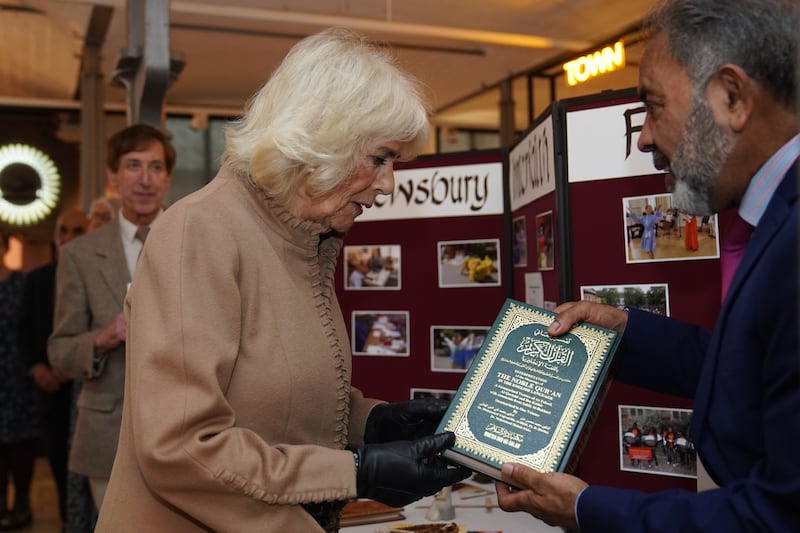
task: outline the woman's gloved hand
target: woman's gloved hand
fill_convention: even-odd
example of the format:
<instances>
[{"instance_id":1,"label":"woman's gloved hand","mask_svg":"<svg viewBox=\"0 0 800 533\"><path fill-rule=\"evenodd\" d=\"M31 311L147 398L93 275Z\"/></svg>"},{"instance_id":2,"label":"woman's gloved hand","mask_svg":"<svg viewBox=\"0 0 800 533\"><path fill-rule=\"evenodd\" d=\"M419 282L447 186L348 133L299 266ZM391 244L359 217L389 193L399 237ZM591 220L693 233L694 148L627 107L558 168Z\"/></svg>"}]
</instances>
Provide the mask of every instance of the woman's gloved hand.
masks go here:
<instances>
[{"instance_id":1,"label":"woman's gloved hand","mask_svg":"<svg viewBox=\"0 0 800 533\"><path fill-rule=\"evenodd\" d=\"M364 439L367 444L389 442L401 440L414 440L421 437L432 435L435 431L449 405L447 400L436 398L422 398L402 402L381 404L375 406L370 413L366 422Z\"/></svg>"},{"instance_id":2,"label":"woman's gloved hand","mask_svg":"<svg viewBox=\"0 0 800 533\"><path fill-rule=\"evenodd\" d=\"M448 432L421 438L414 441L399 441L388 443L349 447L358 457L357 488L358 497L373 499L394 507L402 507L425 496L433 495L444 487L452 485L468 477L472 473L469 469L462 467L448 467L447 463L437 454L455 443L455 434Z\"/></svg>"}]
</instances>

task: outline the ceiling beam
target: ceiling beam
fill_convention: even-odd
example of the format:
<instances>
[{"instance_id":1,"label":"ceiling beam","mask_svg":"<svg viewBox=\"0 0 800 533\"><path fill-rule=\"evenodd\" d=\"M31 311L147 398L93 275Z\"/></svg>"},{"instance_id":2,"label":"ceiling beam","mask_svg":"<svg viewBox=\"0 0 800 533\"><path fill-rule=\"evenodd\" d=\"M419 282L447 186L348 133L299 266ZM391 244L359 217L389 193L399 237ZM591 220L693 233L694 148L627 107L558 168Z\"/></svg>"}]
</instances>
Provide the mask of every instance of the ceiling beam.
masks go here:
<instances>
[{"instance_id":1,"label":"ceiling beam","mask_svg":"<svg viewBox=\"0 0 800 533\"><path fill-rule=\"evenodd\" d=\"M177 13L274 22L301 24L324 27L340 26L365 31L392 33L400 35L422 36L516 47L579 50L587 48L591 44L583 41L559 39L530 35L408 23L351 17L251 8L237 6L204 4L184 1L171 1L171 10Z\"/></svg>"},{"instance_id":2,"label":"ceiling beam","mask_svg":"<svg viewBox=\"0 0 800 533\"><path fill-rule=\"evenodd\" d=\"M303 39L307 34L295 34L283 32L259 30L245 29L222 26L216 26L181 23L176 23L170 22L170 29L200 32L225 33L239 35L246 35L258 37L267 37L297 40ZM411 44L391 42L383 42L388 46L395 49L402 49L427 52L477 56L486 56L486 52L482 49L477 47L462 48L442 46L435 46Z\"/></svg>"},{"instance_id":3,"label":"ceiling beam","mask_svg":"<svg viewBox=\"0 0 800 533\"><path fill-rule=\"evenodd\" d=\"M504 46L543 49L557 49L579 51L588 48L592 43L586 41L554 38L532 35L409 23L396 22L392 20L383 20L320 14L253 8L223 4L216 5L197 2L172 0L170 4L170 12L188 15L200 15L231 19L298 24L321 27L345 27L362 31L421 37L425 37L499 45ZM78 2L119 6L121 0L73 0Z\"/></svg>"}]
</instances>

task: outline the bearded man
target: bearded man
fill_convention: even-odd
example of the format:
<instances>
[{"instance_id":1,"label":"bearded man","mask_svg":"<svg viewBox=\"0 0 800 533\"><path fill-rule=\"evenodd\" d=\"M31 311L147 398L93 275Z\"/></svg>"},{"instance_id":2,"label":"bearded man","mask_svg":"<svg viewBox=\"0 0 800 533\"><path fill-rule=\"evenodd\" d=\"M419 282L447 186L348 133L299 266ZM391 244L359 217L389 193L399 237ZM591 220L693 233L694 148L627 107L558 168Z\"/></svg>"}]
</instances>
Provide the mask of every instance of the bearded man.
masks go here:
<instances>
[{"instance_id":1,"label":"bearded man","mask_svg":"<svg viewBox=\"0 0 800 533\"><path fill-rule=\"evenodd\" d=\"M559 336L583 319L624 333L616 378L638 386L695 399L691 431L699 457L718 488L699 493L676 490L650 494L634 490L589 485L577 477L560 473L543 474L518 464L503 465L503 482L496 485L499 504L506 511L525 511L550 524L579 529L584 533L616 531L689 532L800 531L800 367L798 357L797 163L800 144L796 98L798 5L796 0L663 0L646 21L650 37L640 63L639 92L648 112L638 142L640 150L652 152L656 168L667 170L666 184L679 210L694 215L708 215L730 209L737 210L736 224L722 235L723 239L743 238L722 263L723 305L713 331L634 309L627 311L585 301L562 304L548 333ZM668 357L677 363L666 368L656 363Z\"/></svg>"}]
</instances>

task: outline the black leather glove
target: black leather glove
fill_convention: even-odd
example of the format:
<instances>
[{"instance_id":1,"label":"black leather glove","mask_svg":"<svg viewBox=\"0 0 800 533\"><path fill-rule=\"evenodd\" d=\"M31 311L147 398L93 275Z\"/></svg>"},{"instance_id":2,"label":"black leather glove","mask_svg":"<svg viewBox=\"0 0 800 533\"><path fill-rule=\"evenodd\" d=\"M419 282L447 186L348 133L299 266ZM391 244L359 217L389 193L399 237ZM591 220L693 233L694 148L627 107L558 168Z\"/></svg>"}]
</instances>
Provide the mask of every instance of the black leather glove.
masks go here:
<instances>
[{"instance_id":1,"label":"black leather glove","mask_svg":"<svg viewBox=\"0 0 800 533\"><path fill-rule=\"evenodd\" d=\"M435 431L449 405L447 400L435 398L421 398L402 402L376 405L369 414L366 422L364 439L367 444L389 442L401 440L414 440L421 437L432 435Z\"/></svg>"},{"instance_id":2,"label":"black leather glove","mask_svg":"<svg viewBox=\"0 0 800 533\"><path fill-rule=\"evenodd\" d=\"M462 467L448 467L447 463L436 454L453 445L456 436L450 432L420 438L415 441L405 441L349 447L359 458L357 478L357 497L373 499L395 507L402 507L425 496L432 495L444 487L449 486L468 477L472 471Z\"/></svg>"}]
</instances>

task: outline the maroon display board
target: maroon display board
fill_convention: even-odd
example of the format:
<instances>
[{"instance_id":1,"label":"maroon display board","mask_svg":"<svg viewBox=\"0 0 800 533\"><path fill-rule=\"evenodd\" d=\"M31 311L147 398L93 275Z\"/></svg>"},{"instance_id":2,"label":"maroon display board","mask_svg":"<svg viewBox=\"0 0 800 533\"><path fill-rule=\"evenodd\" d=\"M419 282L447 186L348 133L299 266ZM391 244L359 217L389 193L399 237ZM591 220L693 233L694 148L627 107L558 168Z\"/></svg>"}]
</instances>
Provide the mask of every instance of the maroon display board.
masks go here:
<instances>
[{"instance_id":1,"label":"maroon display board","mask_svg":"<svg viewBox=\"0 0 800 533\"><path fill-rule=\"evenodd\" d=\"M561 283L560 278L563 274L564 266L559 256L561 236L557 218L558 213L556 184L557 174L557 148L554 136L558 129L555 125L556 116L552 114L553 107L542 114L520 138L508 153L507 166L509 170L509 190L512 229L511 235L513 254L513 298L550 308L561 300ZM541 273L540 301L530 301L526 296L526 274Z\"/></svg>"},{"instance_id":2,"label":"maroon display board","mask_svg":"<svg viewBox=\"0 0 800 533\"><path fill-rule=\"evenodd\" d=\"M353 384L369 396L393 402L409 399L412 389L455 391L465 375L465 370L443 366L433 370L432 326L442 326L441 331L451 332L457 326L478 331L491 326L506 297L509 284L505 272L504 215L501 208L499 213L483 215L453 216L365 221L357 221L346 237L335 277L337 295L352 338L363 337L363 333L353 329L353 313L370 321L378 315L407 319L407 348L400 347L397 352L408 355L374 353L353 356ZM448 195L476 204L474 190L468 195L467 187L474 187L480 178L481 188L477 196L483 201L483 175L460 175L463 166L496 163L501 175L499 182L488 185L489 194L502 197L502 151L483 151L423 158L397 166L395 200L413 204L426 202L441 206L446 182ZM350 274L357 259L348 260L347 253L360 253L381 246L392 246L390 252L399 254L399 279L388 287L353 288ZM454 250L462 242L488 246L486 253L496 253L495 265L500 267L489 280L471 281L468 274L455 266L441 287L440 251L446 246ZM428 169L430 178L426 178L411 192L402 178L402 170ZM360 354L369 350L359 345ZM385 342L391 353L390 339Z\"/></svg>"},{"instance_id":3,"label":"maroon display board","mask_svg":"<svg viewBox=\"0 0 800 533\"><path fill-rule=\"evenodd\" d=\"M636 147L645 112L632 89L558 102L545 115L552 125L552 140L548 142L551 172L556 173L554 190L512 210L512 220L524 216L528 221L528 236L537 232L532 224L537 214L552 208L556 224L554 270L541 270L536 262L515 270L513 296L524 300L526 293L523 281L526 272L542 271L545 299L562 301L585 299L642 308L712 329L720 304L719 220L688 217L674 208L662 175L654 169L649 154L641 154ZM632 422L657 426L658 433L672 425L686 431L693 401L618 383L612 382L580 459L578 474L589 483L656 491L671 488L697 489L694 451L674 455L658 444L652 461L643 460L648 448L627 434ZM524 136L512 150L510 181L520 181L519 167L515 176L513 155L520 161L520 148L526 141ZM652 229L653 240L644 240L646 228ZM528 241L529 258L536 243ZM669 361L653 361L653 365L667 365ZM648 219L648 204L655 212Z\"/></svg>"},{"instance_id":4,"label":"maroon display board","mask_svg":"<svg viewBox=\"0 0 800 533\"><path fill-rule=\"evenodd\" d=\"M712 329L720 306L719 221L693 218L698 229L691 230L690 217L676 210L665 187L663 175L650 166L649 172L625 174L626 165L637 157L645 157L651 165L649 154L640 153L636 145L644 116L643 106L633 94L624 92L587 100L564 101L561 105L565 135L565 165L559 183L566 190L565 203L569 208L569 237L566 241L572 268L572 284L563 290L577 299L601 297L611 287L624 294L625 290L639 293L639 307ZM670 459L664 446L655 451L658 465L650 461L634 460L629 453L628 434L632 421L637 421L643 433L652 423L659 434L672 425L677 438L678 428L686 430L693 401L614 382L611 386L580 461L579 472L586 481L652 491L674 488L697 489L695 453L677 455L677 446ZM647 225L653 225L652 258L645 238ZM694 230L695 250L686 234ZM603 176L604 168L618 169L607 177ZM668 365L669 361L654 361L653 365ZM648 204L654 212L648 221ZM571 135L570 127L576 129L580 135ZM617 305L627 305L623 298ZM664 291L665 299L657 298ZM588 159L592 166L582 164ZM642 302L641 293L648 295Z\"/></svg>"}]
</instances>

